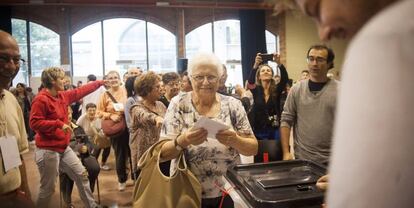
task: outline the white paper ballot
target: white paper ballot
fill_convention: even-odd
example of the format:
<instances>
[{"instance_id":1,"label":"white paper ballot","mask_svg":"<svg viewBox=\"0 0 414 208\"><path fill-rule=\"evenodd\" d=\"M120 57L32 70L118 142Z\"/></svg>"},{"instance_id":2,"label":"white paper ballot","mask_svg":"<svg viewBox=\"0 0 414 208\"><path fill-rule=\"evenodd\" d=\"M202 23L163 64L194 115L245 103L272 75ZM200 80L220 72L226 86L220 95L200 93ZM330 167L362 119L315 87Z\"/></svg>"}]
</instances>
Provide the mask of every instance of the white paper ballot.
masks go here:
<instances>
[{"instance_id":1,"label":"white paper ballot","mask_svg":"<svg viewBox=\"0 0 414 208\"><path fill-rule=\"evenodd\" d=\"M213 120L206 117L201 117L194 125L195 128L203 128L207 130L208 132L208 136L206 137L214 139L217 137L215 137L218 131L223 130L231 128L225 124L218 121Z\"/></svg>"},{"instance_id":2,"label":"white paper ballot","mask_svg":"<svg viewBox=\"0 0 414 208\"><path fill-rule=\"evenodd\" d=\"M17 141L14 136L9 136L5 137L0 137L0 145L1 151L4 167L6 172L11 169L17 167L22 164L17 144Z\"/></svg>"}]
</instances>

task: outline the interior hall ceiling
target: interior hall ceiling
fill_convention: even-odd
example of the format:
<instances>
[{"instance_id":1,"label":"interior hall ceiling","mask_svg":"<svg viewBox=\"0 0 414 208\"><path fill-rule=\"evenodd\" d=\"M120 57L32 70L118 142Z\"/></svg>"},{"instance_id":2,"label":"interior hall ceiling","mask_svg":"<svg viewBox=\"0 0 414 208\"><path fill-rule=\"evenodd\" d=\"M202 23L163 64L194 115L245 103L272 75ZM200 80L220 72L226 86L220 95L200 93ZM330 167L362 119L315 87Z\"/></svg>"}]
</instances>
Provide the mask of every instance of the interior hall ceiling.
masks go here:
<instances>
[{"instance_id":1,"label":"interior hall ceiling","mask_svg":"<svg viewBox=\"0 0 414 208\"><path fill-rule=\"evenodd\" d=\"M0 5L57 5L68 6L70 5L74 6L79 5L110 6L123 6L146 7L160 7L193 8L223 8L246 9L268 9L272 7L268 4L267 5L268 0L1 0Z\"/></svg>"}]
</instances>

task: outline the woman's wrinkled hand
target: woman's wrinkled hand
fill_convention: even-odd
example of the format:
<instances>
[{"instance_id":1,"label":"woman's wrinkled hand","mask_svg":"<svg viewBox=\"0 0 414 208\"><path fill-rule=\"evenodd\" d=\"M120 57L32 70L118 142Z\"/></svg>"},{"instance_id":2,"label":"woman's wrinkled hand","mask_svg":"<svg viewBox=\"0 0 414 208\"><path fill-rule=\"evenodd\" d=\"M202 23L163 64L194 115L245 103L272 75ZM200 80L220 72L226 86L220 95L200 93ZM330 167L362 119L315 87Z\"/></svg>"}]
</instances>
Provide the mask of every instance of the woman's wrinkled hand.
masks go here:
<instances>
[{"instance_id":1,"label":"woman's wrinkled hand","mask_svg":"<svg viewBox=\"0 0 414 208\"><path fill-rule=\"evenodd\" d=\"M198 145L202 143L207 140L208 131L203 128L190 128L190 129L182 134L177 140L178 144L183 147L185 148L190 145Z\"/></svg>"},{"instance_id":2,"label":"woman's wrinkled hand","mask_svg":"<svg viewBox=\"0 0 414 208\"><path fill-rule=\"evenodd\" d=\"M221 143L227 146L233 147L235 143L237 143L239 138L237 134L234 130L226 129L228 130L220 130L216 135L216 139Z\"/></svg>"}]
</instances>

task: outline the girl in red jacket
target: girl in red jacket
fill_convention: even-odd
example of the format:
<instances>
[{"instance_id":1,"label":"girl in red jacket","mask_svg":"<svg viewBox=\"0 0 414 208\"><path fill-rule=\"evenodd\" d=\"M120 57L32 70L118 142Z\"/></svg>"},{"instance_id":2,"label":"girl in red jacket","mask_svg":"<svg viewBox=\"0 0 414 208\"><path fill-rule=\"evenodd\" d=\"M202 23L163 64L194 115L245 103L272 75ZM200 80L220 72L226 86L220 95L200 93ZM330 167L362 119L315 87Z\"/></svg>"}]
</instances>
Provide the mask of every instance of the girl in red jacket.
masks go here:
<instances>
[{"instance_id":1,"label":"girl in red jacket","mask_svg":"<svg viewBox=\"0 0 414 208\"><path fill-rule=\"evenodd\" d=\"M55 189L55 182L59 171L67 174L72 180L76 182L81 198L86 207L97 207L90 188L86 169L83 167L81 162L71 148L68 146L72 131L68 119L68 106L72 103L92 92L104 84L104 81L99 81L91 82L81 87L72 90L64 91L64 80L65 74L63 70L56 67L44 69L41 76L41 82L44 87L33 100L30 116L30 126L36 133L35 139L36 143L35 158L41 178L40 183L40 189L37 201L36 207L48 207L52 195Z\"/></svg>"}]
</instances>

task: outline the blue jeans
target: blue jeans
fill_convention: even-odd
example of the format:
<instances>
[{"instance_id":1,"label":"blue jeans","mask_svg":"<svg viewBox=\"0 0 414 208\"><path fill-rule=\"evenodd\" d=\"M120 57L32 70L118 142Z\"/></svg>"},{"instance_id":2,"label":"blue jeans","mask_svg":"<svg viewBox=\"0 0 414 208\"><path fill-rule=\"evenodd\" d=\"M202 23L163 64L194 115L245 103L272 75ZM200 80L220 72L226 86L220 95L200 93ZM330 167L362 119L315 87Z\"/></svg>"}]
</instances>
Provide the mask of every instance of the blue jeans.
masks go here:
<instances>
[{"instance_id":1,"label":"blue jeans","mask_svg":"<svg viewBox=\"0 0 414 208\"><path fill-rule=\"evenodd\" d=\"M280 137L279 128L275 128L277 129L265 129L259 130L254 132L255 135L258 140L269 140L273 139L276 140L280 140Z\"/></svg>"}]
</instances>

